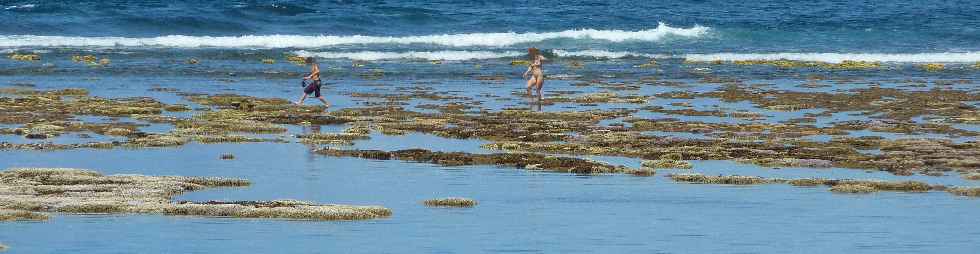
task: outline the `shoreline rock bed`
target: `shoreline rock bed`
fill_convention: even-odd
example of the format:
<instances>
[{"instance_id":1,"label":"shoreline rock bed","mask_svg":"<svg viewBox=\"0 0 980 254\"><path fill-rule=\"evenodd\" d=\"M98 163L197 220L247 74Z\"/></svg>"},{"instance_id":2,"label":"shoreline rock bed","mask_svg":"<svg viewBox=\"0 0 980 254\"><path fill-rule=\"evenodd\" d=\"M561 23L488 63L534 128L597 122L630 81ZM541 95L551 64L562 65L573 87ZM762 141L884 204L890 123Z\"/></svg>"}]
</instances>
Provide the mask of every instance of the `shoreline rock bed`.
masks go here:
<instances>
[{"instance_id":1,"label":"shoreline rock bed","mask_svg":"<svg viewBox=\"0 0 980 254\"><path fill-rule=\"evenodd\" d=\"M325 112L322 107L291 105L288 100L229 94L216 95L176 93L189 101L208 107L194 109L190 118L167 117L162 112L188 110L186 104L167 104L145 97L108 99L91 96L83 88L42 91L27 89L7 89L0 92L11 97L0 97L0 122L21 125L14 128L0 129L0 134L38 137L55 137L64 133L85 131L128 138L124 141L65 144L41 143L19 144L0 142L0 150L49 150L91 148L116 148L176 147L191 143L293 142L282 138L258 138L243 134L279 134L310 146L348 146L371 137L372 130L386 136L416 132L456 139L478 139L493 142L482 146L486 149L533 153L621 156L646 160L642 169L621 171L652 176L657 168L689 168L688 160L729 160L769 167L850 168L887 171L896 175L922 174L936 176L955 171L970 179L980 168L980 141L954 142L948 139L928 138L891 139L874 136L847 136L855 130L907 135L942 134L960 137L979 137L979 132L951 127L955 123L975 124L979 122L972 101L980 101L980 95L966 91L937 89L929 90L907 90L875 87L850 89L846 92L809 92L768 90L719 77L705 77L705 82L721 84L717 90L698 93L676 91L647 96L616 93L614 87L634 87L665 84L640 80L608 87L601 81L583 81L586 86L599 86L608 91L581 96L587 103L615 105L664 98L687 99L709 98L729 102L750 101L760 112L711 109L710 116L748 115L764 120L768 111L783 112L822 109L820 113L806 113L803 118L777 122L714 123L665 118L648 119L633 117L639 112L648 111L677 116L706 114L705 109L677 109L655 106L550 112L538 112L521 109L488 110L481 108L478 99L434 92L425 86L397 89L393 92L351 94L356 99L382 99L392 102L423 100L432 107L454 106L455 110L437 110L433 113L416 112L391 103ZM158 120L174 127L167 133L143 133L141 124L105 123L79 123L71 121L78 116L100 116ZM351 124L350 129L337 133L290 133L286 125L319 125L324 124ZM814 119L848 111L858 111L860 116L876 116L867 120L843 121L817 126ZM707 138L682 138L644 134L651 131L701 134ZM814 135L831 136L830 140L820 142L804 139ZM929 115L930 121L914 122L910 118ZM441 164L462 163L441 157ZM677 102L672 107L689 107L689 103ZM600 123L610 120L623 122L615 125ZM576 168L568 172L585 173L586 169ZM684 160L664 160L664 156L678 157ZM538 169L537 163L528 163L529 169Z\"/></svg>"}]
</instances>

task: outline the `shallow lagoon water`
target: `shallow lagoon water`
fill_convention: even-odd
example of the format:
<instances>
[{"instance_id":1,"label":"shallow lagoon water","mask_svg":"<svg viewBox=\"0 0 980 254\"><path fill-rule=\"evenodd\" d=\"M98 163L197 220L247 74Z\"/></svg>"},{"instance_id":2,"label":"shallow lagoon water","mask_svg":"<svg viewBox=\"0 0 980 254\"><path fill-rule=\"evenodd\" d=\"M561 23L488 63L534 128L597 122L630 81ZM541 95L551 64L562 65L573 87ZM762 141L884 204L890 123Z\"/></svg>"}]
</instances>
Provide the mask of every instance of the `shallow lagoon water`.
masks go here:
<instances>
[{"instance_id":1,"label":"shallow lagoon water","mask_svg":"<svg viewBox=\"0 0 980 254\"><path fill-rule=\"evenodd\" d=\"M869 195L832 194L825 187L801 188L785 185L729 186L674 183L662 177L666 169L653 178L618 175L582 176L491 167L442 167L425 164L329 157L312 154L299 144L239 144L201 145L193 144L177 149L121 150L83 150L59 152L4 152L1 167L36 166L94 168L106 173L247 177L255 183L252 187L210 190L182 195L177 200L231 200L293 198L327 203L382 204L396 211L391 218L371 221L332 222L127 215L56 216L47 223L21 222L1 224L0 239L21 253L78 252L92 253L145 252L209 253L214 252L344 253L413 252L435 253L470 252L496 253L503 252L781 252L792 249L796 252L959 252L974 248L980 220L971 215L980 203L940 192L907 194L885 192ZM465 195L481 202L473 209L426 208L419 203L424 198ZM718 167L735 171L739 164L705 162L694 170L712 174ZM218 160L220 153L235 153L236 160ZM750 174L760 169L744 166ZM771 170L780 174L791 170Z\"/></svg>"}]
</instances>

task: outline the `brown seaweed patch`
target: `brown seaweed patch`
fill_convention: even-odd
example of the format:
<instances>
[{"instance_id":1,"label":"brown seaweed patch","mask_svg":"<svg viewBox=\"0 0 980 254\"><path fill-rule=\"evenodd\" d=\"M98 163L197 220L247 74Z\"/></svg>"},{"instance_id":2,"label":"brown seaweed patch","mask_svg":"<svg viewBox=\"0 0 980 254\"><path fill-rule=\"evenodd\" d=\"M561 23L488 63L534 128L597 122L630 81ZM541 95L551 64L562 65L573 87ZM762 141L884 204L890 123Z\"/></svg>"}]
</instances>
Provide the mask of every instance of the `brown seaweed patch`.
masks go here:
<instances>
[{"instance_id":1,"label":"brown seaweed patch","mask_svg":"<svg viewBox=\"0 0 980 254\"><path fill-rule=\"evenodd\" d=\"M458 197L447 197L449 198L433 199L424 200L423 203L425 206L436 207L474 207L479 203L475 200L466 198Z\"/></svg>"}]
</instances>

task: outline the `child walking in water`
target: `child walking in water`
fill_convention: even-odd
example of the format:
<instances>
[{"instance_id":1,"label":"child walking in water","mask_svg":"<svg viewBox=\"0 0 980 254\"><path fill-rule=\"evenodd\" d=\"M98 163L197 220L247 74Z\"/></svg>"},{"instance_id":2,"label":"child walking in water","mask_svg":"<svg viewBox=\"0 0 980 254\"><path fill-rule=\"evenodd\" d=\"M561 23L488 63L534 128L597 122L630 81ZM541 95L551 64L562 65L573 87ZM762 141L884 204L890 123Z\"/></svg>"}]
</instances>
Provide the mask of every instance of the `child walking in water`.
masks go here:
<instances>
[{"instance_id":1,"label":"child walking in water","mask_svg":"<svg viewBox=\"0 0 980 254\"><path fill-rule=\"evenodd\" d=\"M542 90L544 79L542 67L542 62L547 59L542 55L538 49L533 47L528 49L530 61L529 65L528 70L523 73L523 76L526 80L531 73L531 78L527 82L527 95L530 96L532 95L532 88L536 90L538 95L538 99L542 97Z\"/></svg>"},{"instance_id":2,"label":"child walking in water","mask_svg":"<svg viewBox=\"0 0 980 254\"><path fill-rule=\"evenodd\" d=\"M309 94L313 94L315 98L319 99L326 107L330 107L330 104L322 97L321 93L321 89L320 70L318 65L313 57L307 57L304 62L312 67L309 75L304 77L304 85L306 80L311 81L304 88L304 93L301 98L297 103L298 104L302 105Z\"/></svg>"}]
</instances>

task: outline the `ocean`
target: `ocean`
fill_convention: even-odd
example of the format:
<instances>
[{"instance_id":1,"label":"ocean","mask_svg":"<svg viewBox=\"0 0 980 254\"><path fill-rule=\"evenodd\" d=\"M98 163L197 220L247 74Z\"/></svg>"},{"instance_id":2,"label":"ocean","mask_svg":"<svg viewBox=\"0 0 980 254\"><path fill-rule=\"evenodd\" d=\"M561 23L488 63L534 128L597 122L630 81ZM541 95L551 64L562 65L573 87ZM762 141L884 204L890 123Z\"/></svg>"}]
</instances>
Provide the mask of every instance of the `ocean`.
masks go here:
<instances>
[{"instance_id":1,"label":"ocean","mask_svg":"<svg viewBox=\"0 0 980 254\"><path fill-rule=\"evenodd\" d=\"M295 199L327 204L380 205L393 209L392 217L366 221L323 221L130 214L54 214L45 222L0 222L0 243L11 253L831 253L973 253L978 247L980 200L939 191L850 194L830 192L828 186L689 184L670 180L670 173L802 178L913 180L935 185L978 187L980 182L959 176L980 170L969 158L978 154L980 89L980 3L974 1L831 1L731 1L709 0L661 1L412 1L0 1L0 106L31 96L51 98L29 92L72 88L85 89L90 97L145 100L187 105L188 111L163 111L159 115L189 122L209 113L233 111L189 99L196 95L228 94L295 101L301 96L300 80L310 69L294 57L314 57L321 66L328 114L343 115L344 110L388 106L423 114L425 123L448 119L445 129L475 124L475 117L503 111L531 112L541 115L597 112L593 123L573 131L545 133L564 138L541 143L615 146L634 139L602 140L620 132L659 140L655 145L697 146L738 155L767 156L760 146L771 144L846 151L851 157L910 166L911 177L854 163L828 167L768 166L685 154L693 169L662 169L650 178L619 174L579 174L525 170L493 165L447 166L402 161L323 156L311 151L321 146L300 143L299 135L317 132L342 132L357 124L376 124L386 117L334 125L282 124L282 133L235 133L279 142L213 143L190 141L180 146L155 148L0 149L0 168L83 168L111 174L241 177L252 181L252 186L188 192L174 199L190 201ZM25 144L52 145L109 142L124 144L137 138L69 128L61 134L40 141L15 132L31 124L119 124L144 135L167 134L180 127L177 122L154 122L131 115L72 115L61 123L11 114L0 118L0 148ZM504 134L488 132L462 139L422 128L399 136L374 130L340 149L420 149L478 154L503 153L483 145L514 139ZM523 98L526 81L522 79L529 46L541 49L545 57L544 99ZM651 157L531 151L637 168ZM453 195L478 199L478 207L463 209L424 207L421 200ZM955 147L952 151L921 154L906 150L907 140L928 140L923 149ZM637 128L637 120L675 123L650 130ZM511 132L535 127L525 118L515 120ZM21 106L0 107L0 114L20 110ZM846 67L858 61L873 67ZM234 160L218 159L224 154L234 154ZM854 162L829 156L824 160Z\"/></svg>"}]
</instances>

